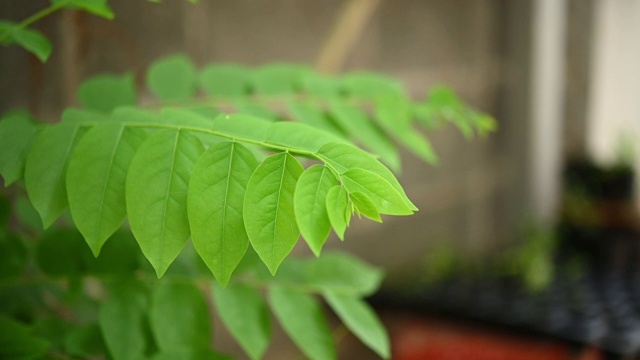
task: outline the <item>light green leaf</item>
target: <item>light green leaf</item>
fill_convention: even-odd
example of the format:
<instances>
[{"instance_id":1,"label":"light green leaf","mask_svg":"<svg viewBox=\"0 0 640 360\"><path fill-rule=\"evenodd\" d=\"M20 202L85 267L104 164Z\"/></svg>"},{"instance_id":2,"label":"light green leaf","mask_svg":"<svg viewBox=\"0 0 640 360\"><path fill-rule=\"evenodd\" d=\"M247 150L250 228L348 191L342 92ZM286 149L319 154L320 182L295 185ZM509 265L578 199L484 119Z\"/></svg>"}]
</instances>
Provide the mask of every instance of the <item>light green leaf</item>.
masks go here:
<instances>
[{"instance_id":1,"label":"light green leaf","mask_svg":"<svg viewBox=\"0 0 640 360\"><path fill-rule=\"evenodd\" d=\"M261 163L250 178L245 197L243 214L246 228L251 244L272 274L275 274L280 264L291 251L298 240L299 232L295 218L293 197L297 180L303 172L301 164L292 156L287 153L281 153L269 157Z\"/></svg>"},{"instance_id":2,"label":"light green leaf","mask_svg":"<svg viewBox=\"0 0 640 360\"><path fill-rule=\"evenodd\" d=\"M264 120L272 122L279 121L280 119L279 115L265 106L255 101L245 98L235 98L232 102L234 108L237 114L246 115L252 116Z\"/></svg>"},{"instance_id":3,"label":"light green leaf","mask_svg":"<svg viewBox=\"0 0 640 360\"><path fill-rule=\"evenodd\" d=\"M290 64L271 64L256 69L251 79L255 92L266 95L286 95L295 93L303 76L312 71L308 68L303 66Z\"/></svg>"},{"instance_id":4,"label":"light green leaf","mask_svg":"<svg viewBox=\"0 0 640 360\"><path fill-rule=\"evenodd\" d=\"M115 121L131 123L156 123L160 122L160 113L144 110L134 107L120 107L115 109L111 115L111 118Z\"/></svg>"},{"instance_id":5,"label":"light green leaf","mask_svg":"<svg viewBox=\"0 0 640 360\"><path fill-rule=\"evenodd\" d=\"M327 132L322 131L305 124L294 122L286 122L277 122L271 125L267 133L266 142L271 144L280 145L294 149L299 149L315 153L323 146L331 142L344 142L344 140Z\"/></svg>"},{"instance_id":6,"label":"light green leaf","mask_svg":"<svg viewBox=\"0 0 640 360\"><path fill-rule=\"evenodd\" d=\"M376 206L371 199L365 194L361 192L355 192L350 194L350 198L356 210L361 214L373 220L381 223L382 221L380 214Z\"/></svg>"},{"instance_id":7,"label":"light green leaf","mask_svg":"<svg viewBox=\"0 0 640 360\"><path fill-rule=\"evenodd\" d=\"M286 105L288 111L294 119L301 122L312 126L318 129L326 131L342 138L345 136L344 131L331 121L327 115L317 106L309 102L301 102L290 102Z\"/></svg>"},{"instance_id":8,"label":"light green leaf","mask_svg":"<svg viewBox=\"0 0 640 360\"><path fill-rule=\"evenodd\" d=\"M400 169L400 164L399 155L394 145L386 136L368 117L362 110L356 107L333 99L330 103L330 111L334 119L337 123L366 147L376 154L394 169Z\"/></svg>"},{"instance_id":9,"label":"light green leaf","mask_svg":"<svg viewBox=\"0 0 640 360\"><path fill-rule=\"evenodd\" d=\"M301 87L306 93L320 97L329 97L339 95L340 91L339 85L340 87L339 79L315 72L310 72L302 77L300 84Z\"/></svg>"},{"instance_id":10,"label":"light green leaf","mask_svg":"<svg viewBox=\"0 0 640 360\"><path fill-rule=\"evenodd\" d=\"M28 153L37 134L37 126L32 122L28 112L15 111L4 114L0 122L0 174L3 175L5 187L22 178L24 173L25 163Z\"/></svg>"},{"instance_id":11,"label":"light green leaf","mask_svg":"<svg viewBox=\"0 0 640 360\"><path fill-rule=\"evenodd\" d=\"M249 70L243 67L229 64L230 65L211 65L202 70L199 79L200 86L211 96L228 97L237 97L244 96L248 91L248 86Z\"/></svg>"},{"instance_id":12,"label":"light green leaf","mask_svg":"<svg viewBox=\"0 0 640 360\"><path fill-rule=\"evenodd\" d=\"M184 55L179 54L164 58L154 62L148 70L146 82L148 87L154 95L163 100L186 100L190 98L195 94L196 88L196 71L194 66L190 59Z\"/></svg>"},{"instance_id":13,"label":"light green leaf","mask_svg":"<svg viewBox=\"0 0 640 360\"><path fill-rule=\"evenodd\" d=\"M85 131L77 125L62 123L49 127L42 131L36 139L26 161L25 170L25 181L29 198L43 220L44 229L49 227L68 206L65 179L68 158L75 144Z\"/></svg>"},{"instance_id":14,"label":"light green leaf","mask_svg":"<svg viewBox=\"0 0 640 360\"><path fill-rule=\"evenodd\" d=\"M90 129L78 143L69 161L66 183L69 203L72 216L77 227L97 257L103 244L121 225L126 215L125 198L125 184L128 168L138 148L147 136L143 129L127 128L117 123L106 123Z\"/></svg>"},{"instance_id":15,"label":"light green leaf","mask_svg":"<svg viewBox=\"0 0 640 360\"><path fill-rule=\"evenodd\" d=\"M394 97L406 97L406 95L402 83L397 80L380 74L363 72L354 72L343 77L342 82L343 88L352 96L363 98Z\"/></svg>"},{"instance_id":16,"label":"light green leaf","mask_svg":"<svg viewBox=\"0 0 640 360\"><path fill-rule=\"evenodd\" d=\"M409 100L399 97L392 97L390 98L381 98L376 101L376 106L375 117L383 128L394 137L395 140L403 144L406 148L419 157L431 164L437 163L437 158L430 144L424 137L419 135L411 126L411 122L413 114L412 104Z\"/></svg>"},{"instance_id":17,"label":"light green leaf","mask_svg":"<svg viewBox=\"0 0 640 360\"><path fill-rule=\"evenodd\" d=\"M115 360L138 360L142 358L146 347L145 330L145 316L148 306L147 294L143 285L133 281L117 282L111 286L110 296L100 307L98 323L111 357Z\"/></svg>"},{"instance_id":18,"label":"light green leaf","mask_svg":"<svg viewBox=\"0 0 640 360\"><path fill-rule=\"evenodd\" d=\"M311 286L319 289L323 291L328 290L348 295L368 296L375 292L379 287L383 277L382 271L354 257L344 253L330 252L309 262L307 268L307 277L306 286Z\"/></svg>"},{"instance_id":19,"label":"light green leaf","mask_svg":"<svg viewBox=\"0 0 640 360\"><path fill-rule=\"evenodd\" d=\"M203 153L197 162L189 182L187 205L190 225L194 246L204 261L220 283L225 286L234 270L244 255L248 247L249 241L245 228L243 217L243 202L247 185L251 176L258 164L250 150L237 142L223 142L213 146Z\"/></svg>"},{"instance_id":20,"label":"light green leaf","mask_svg":"<svg viewBox=\"0 0 640 360\"><path fill-rule=\"evenodd\" d=\"M230 285L223 289L220 285L216 285L213 291L214 301L219 315L227 328L251 359L260 359L268 347L271 334L271 323L265 302L259 292L253 288L243 285Z\"/></svg>"},{"instance_id":21,"label":"light green leaf","mask_svg":"<svg viewBox=\"0 0 640 360\"><path fill-rule=\"evenodd\" d=\"M324 292L324 297L329 304L349 330L353 333L365 344L373 350L380 356L385 359L390 358L390 345L388 335L383 325L380 321L371 307L364 301L352 296L345 295L330 291Z\"/></svg>"},{"instance_id":22,"label":"light green leaf","mask_svg":"<svg viewBox=\"0 0 640 360\"><path fill-rule=\"evenodd\" d=\"M342 180L344 185L350 193L361 192L368 196L373 202L381 214L400 215L410 215L414 212L404 201L400 193L395 190L385 179L373 172L367 170L355 168L347 171L342 176Z\"/></svg>"},{"instance_id":23,"label":"light green leaf","mask_svg":"<svg viewBox=\"0 0 640 360\"><path fill-rule=\"evenodd\" d=\"M385 179L402 197L407 205L414 211L418 210L408 198L399 182L390 170L369 154L351 145L336 143L332 143L324 146L320 149L318 153L321 159L335 168L342 173L346 172L348 169L357 168L368 170L375 173Z\"/></svg>"},{"instance_id":24,"label":"light green leaf","mask_svg":"<svg viewBox=\"0 0 640 360\"><path fill-rule=\"evenodd\" d=\"M255 142L264 142L271 123L260 118L252 116L237 114L233 114L229 115L222 115L215 118L212 122L211 129L235 138L245 140L249 140Z\"/></svg>"},{"instance_id":25,"label":"light green leaf","mask_svg":"<svg viewBox=\"0 0 640 360\"><path fill-rule=\"evenodd\" d=\"M91 110L82 109L74 108L66 108L62 114L61 123L66 124L75 125L79 126L85 124L92 124L101 122L109 120L111 118L109 116L103 113L98 112Z\"/></svg>"},{"instance_id":26,"label":"light green leaf","mask_svg":"<svg viewBox=\"0 0 640 360\"><path fill-rule=\"evenodd\" d=\"M336 358L336 350L323 311L315 298L305 293L291 289L287 289L278 287L275 287L269 290L269 300L272 310L285 331L303 353L312 360L324 360Z\"/></svg>"},{"instance_id":27,"label":"light green leaf","mask_svg":"<svg viewBox=\"0 0 640 360\"><path fill-rule=\"evenodd\" d=\"M315 255L319 256L322 248L328 237L331 229L331 225L326 205L328 191L339 182L330 170L326 166L314 165L307 169L300 177L296 186L294 196L294 210L299 229L302 235Z\"/></svg>"},{"instance_id":28,"label":"light green leaf","mask_svg":"<svg viewBox=\"0 0 640 360\"><path fill-rule=\"evenodd\" d=\"M114 13L108 5L106 0L52 0L53 5L57 5L68 8L76 9L80 9L101 17L111 20L115 17Z\"/></svg>"},{"instance_id":29,"label":"light green leaf","mask_svg":"<svg viewBox=\"0 0 640 360\"><path fill-rule=\"evenodd\" d=\"M84 81L79 87L77 93L78 100L85 108L99 112L109 114L116 108L120 106L131 106L135 105L137 101L137 97L133 74L127 74L122 76L110 75L102 75L96 76Z\"/></svg>"},{"instance_id":30,"label":"light green leaf","mask_svg":"<svg viewBox=\"0 0 640 360\"><path fill-rule=\"evenodd\" d=\"M150 313L151 328L157 343L161 350L168 351L173 349L207 347L211 344L212 332L209 311L205 300L201 291L192 282L169 282L165 281L160 283L153 296Z\"/></svg>"},{"instance_id":31,"label":"light green leaf","mask_svg":"<svg viewBox=\"0 0 640 360\"><path fill-rule=\"evenodd\" d=\"M8 29L9 39L35 55L41 62L45 62L49 57L52 51L52 44L43 34L38 31L28 28L22 28L18 26L13 27Z\"/></svg>"},{"instance_id":32,"label":"light green leaf","mask_svg":"<svg viewBox=\"0 0 640 360\"><path fill-rule=\"evenodd\" d=\"M347 191L343 186L336 185L327 192L326 205L327 212L330 223L340 240L344 240L344 234L350 221L351 213L351 209Z\"/></svg>"},{"instance_id":33,"label":"light green leaf","mask_svg":"<svg viewBox=\"0 0 640 360\"><path fill-rule=\"evenodd\" d=\"M205 150L199 140L193 135L185 131L177 130L160 130L145 140L132 160L126 180L126 199L127 211L131 228L143 252L155 269L160 278L179 253L190 235L190 231L187 216L187 184L198 157Z\"/></svg>"}]
</instances>

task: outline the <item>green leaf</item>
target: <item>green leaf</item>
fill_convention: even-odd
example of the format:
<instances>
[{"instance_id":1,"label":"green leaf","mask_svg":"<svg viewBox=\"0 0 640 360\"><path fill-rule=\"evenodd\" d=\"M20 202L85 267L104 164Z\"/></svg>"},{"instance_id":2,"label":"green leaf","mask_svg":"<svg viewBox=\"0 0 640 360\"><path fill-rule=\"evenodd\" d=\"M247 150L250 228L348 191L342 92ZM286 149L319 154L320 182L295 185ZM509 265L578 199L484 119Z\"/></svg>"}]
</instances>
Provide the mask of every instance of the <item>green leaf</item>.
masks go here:
<instances>
[{"instance_id":1,"label":"green leaf","mask_svg":"<svg viewBox=\"0 0 640 360\"><path fill-rule=\"evenodd\" d=\"M313 95L323 98L339 95L340 91L339 85L340 87L339 79L315 72L310 72L302 77L300 84L301 88L307 93Z\"/></svg>"},{"instance_id":2,"label":"green leaf","mask_svg":"<svg viewBox=\"0 0 640 360\"><path fill-rule=\"evenodd\" d=\"M85 108L102 113L109 114L116 108L120 106L131 106L135 105L137 101L137 97L133 74L127 74L122 76L110 75L102 75L96 76L84 81L79 87L77 91L77 96L79 101Z\"/></svg>"},{"instance_id":3,"label":"green leaf","mask_svg":"<svg viewBox=\"0 0 640 360\"><path fill-rule=\"evenodd\" d=\"M123 275L130 274L135 271L140 267L139 257L142 255L133 235L128 231L121 230L114 233L105 244L97 258L90 252L84 252L85 255L83 261L88 273L114 275L119 274Z\"/></svg>"},{"instance_id":4,"label":"green leaf","mask_svg":"<svg viewBox=\"0 0 640 360\"><path fill-rule=\"evenodd\" d=\"M365 344L373 350L380 356L385 359L390 358L390 347L388 335L383 325L380 321L371 307L364 301L354 297L329 291L324 293L324 297L329 304L349 330L353 333Z\"/></svg>"},{"instance_id":5,"label":"green leaf","mask_svg":"<svg viewBox=\"0 0 640 360\"><path fill-rule=\"evenodd\" d=\"M251 81L256 93L267 95L289 95L296 91L300 81L303 76L311 71L308 67L290 64L271 64L256 69L253 74Z\"/></svg>"},{"instance_id":6,"label":"green leaf","mask_svg":"<svg viewBox=\"0 0 640 360\"><path fill-rule=\"evenodd\" d=\"M347 192L344 187L337 185L331 188L327 193L326 200L326 207L327 213L330 223L340 240L344 240L344 234L350 221L351 213L351 209Z\"/></svg>"},{"instance_id":7,"label":"green leaf","mask_svg":"<svg viewBox=\"0 0 640 360\"><path fill-rule=\"evenodd\" d=\"M384 129L393 136L396 141L400 142L410 151L422 159L431 164L437 163L437 158L428 141L417 133L411 126L413 111L411 102L404 98L393 98L381 98L376 101L376 106L375 117Z\"/></svg>"},{"instance_id":8,"label":"green leaf","mask_svg":"<svg viewBox=\"0 0 640 360\"><path fill-rule=\"evenodd\" d=\"M229 356L218 353L214 351L209 348L199 347L201 348L189 349L182 348L180 349L174 349L163 351L155 355L150 359L155 360L174 360L178 359L183 360L199 360L203 359L212 360L232 360L233 358ZM190 0L191 2L195 2L194 0Z\"/></svg>"},{"instance_id":9,"label":"green leaf","mask_svg":"<svg viewBox=\"0 0 640 360\"><path fill-rule=\"evenodd\" d=\"M274 112L267 107L255 101L249 99L243 98L237 98L232 101L233 106L237 114L247 115L251 116L272 122L279 121L280 119L279 115Z\"/></svg>"},{"instance_id":10,"label":"green leaf","mask_svg":"<svg viewBox=\"0 0 640 360\"><path fill-rule=\"evenodd\" d=\"M373 202L381 214L400 215L410 215L414 212L404 201L400 193L393 188L386 180L379 175L371 171L355 168L344 173L341 178L344 185L350 193L360 192L368 196Z\"/></svg>"},{"instance_id":11,"label":"green leaf","mask_svg":"<svg viewBox=\"0 0 640 360\"><path fill-rule=\"evenodd\" d=\"M297 181L304 169L294 157L287 153L281 153L269 157L260 164L250 178L245 196L243 214L246 228L251 244L272 274L275 274L280 264L291 251L298 240L299 232L295 218L293 197Z\"/></svg>"},{"instance_id":12,"label":"green leaf","mask_svg":"<svg viewBox=\"0 0 640 360\"><path fill-rule=\"evenodd\" d=\"M106 346L102 337L99 326L96 324L79 326L70 331L65 340L65 350L68 354L84 358L89 358L93 356L99 356L105 354L106 350Z\"/></svg>"},{"instance_id":13,"label":"green leaf","mask_svg":"<svg viewBox=\"0 0 640 360\"><path fill-rule=\"evenodd\" d=\"M367 98L392 97L406 97L406 95L402 83L392 78L379 74L363 72L354 72L343 77L342 82L343 88L351 95L356 97Z\"/></svg>"},{"instance_id":14,"label":"green leaf","mask_svg":"<svg viewBox=\"0 0 640 360\"><path fill-rule=\"evenodd\" d=\"M168 351L175 349L194 347L207 347L211 342L212 336L210 317L207 305L202 293L194 284L189 282L173 283L165 281L160 283L153 296L150 312L151 328L157 343L161 350Z\"/></svg>"},{"instance_id":15,"label":"green leaf","mask_svg":"<svg viewBox=\"0 0 640 360\"><path fill-rule=\"evenodd\" d=\"M52 0L52 4L55 5L75 9L80 9L101 17L112 20L115 16L112 10L108 5L106 0Z\"/></svg>"},{"instance_id":16,"label":"green leaf","mask_svg":"<svg viewBox=\"0 0 640 360\"><path fill-rule=\"evenodd\" d=\"M33 142L37 134L37 128L27 112L15 111L16 112L5 113L0 121L0 174L3 175L5 187L7 187L17 180L21 179L23 176L26 158Z\"/></svg>"},{"instance_id":17,"label":"green leaf","mask_svg":"<svg viewBox=\"0 0 640 360\"><path fill-rule=\"evenodd\" d=\"M66 183L69 203L73 220L96 256L100 253L100 249L107 239L120 227L126 215L125 198L125 183L129 166L138 148L147 136L143 129L127 128L117 123L106 123L90 129L78 143L69 161Z\"/></svg>"},{"instance_id":18,"label":"green leaf","mask_svg":"<svg viewBox=\"0 0 640 360\"><path fill-rule=\"evenodd\" d=\"M50 346L49 342L44 339L32 334L32 329L26 325L22 323L0 314L0 358L5 359L43 359Z\"/></svg>"},{"instance_id":19,"label":"green leaf","mask_svg":"<svg viewBox=\"0 0 640 360\"><path fill-rule=\"evenodd\" d=\"M283 122L273 123L269 128L266 139L267 143L283 146L294 149L299 149L315 153L323 146L331 142L344 142L344 140L327 132L317 129L305 124L293 122Z\"/></svg>"},{"instance_id":20,"label":"green leaf","mask_svg":"<svg viewBox=\"0 0 640 360\"><path fill-rule=\"evenodd\" d=\"M49 127L42 131L36 139L26 161L25 170L25 183L30 200L42 218L44 228L49 227L68 206L65 179L68 158L75 144L85 131L77 125L62 123Z\"/></svg>"},{"instance_id":21,"label":"green leaf","mask_svg":"<svg viewBox=\"0 0 640 360\"><path fill-rule=\"evenodd\" d=\"M271 123L263 119L252 116L237 114L233 114L229 115L222 115L217 117L212 121L211 128L213 130L241 140L249 140L255 142L263 142L265 139L269 130Z\"/></svg>"},{"instance_id":22,"label":"green leaf","mask_svg":"<svg viewBox=\"0 0 640 360\"><path fill-rule=\"evenodd\" d=\"M38 245L36 257L37 262L40 268L44 273L55 276L67 276L76 275L82 273L84 269L83 257L85 253L89 252L82 238L81 234L74 230L65 229L48 230L40 240Z\"/></svg>"},{"instance_id":23,"label":"green leaf","mask_svg":"<svg viewBox=\"0 0 640 360\"><path fill-rule=\"evenodd\" d=\"M179 54L164 58L154 62L148 70L146 82L148 87L154 95L163 100L188 100L195 94L196 88L196 71L194 66L190 59L184 55Z\"/></svg>"},{"instance_id":24,"label":"green leaf","mask_svg":"<svg viewBox=\"0 0 640 360\"><path fill-rule=\"evenodd\" d=\"M321 289L323 291L332 291L347 295L367 296L373 294L379 287L383 277L382 271L354 257L344 253L330 252L308 263L306 285Z\"/></svg>"},{"instance_id":25,"label":"green leaf","mask_svg":"<svg viewBox=\"0 0 640 360\"><path fill-rule=\"evenodd\" d=\"M342 128L346 129L349 134L351 134L366 147L381 157L381 159L394 169L400 169L400 163L399 155L394 145L386 136L367 116L362 110L354 106L339 101L333 100L329 103L332 116Z\"/></svg>"},{"instance_id":26,"label":"green leaf","mask_svg":"<svg viewBox=\"0 0 640 360\"><path fill-rule=\"evenodd\" d=\"M115 121L125 122L130 123L156 123L160 122L160 113L144 110L134 107L119 107L114 110L111 115L111 118Z\"/></svg>"},{"instance_id":27,"label":"green leaf","mask_svg":"<svg viewBox=\"0 0 640 360\"><path fill-rule=\"evenodd\" d=\"M318 154L321 159L335 168L340 172L343 173L352 168L359 168L373 172L380 176L390 184L402 197L405 203L414 211L418 210L408 198L399 182L391 171L369 154L351 145L336 143L332 143L324 146L319 150Z\"/></svg>"},{"instance_id":28,"label":"green leaf","mask_svg":"<svg viewBox=\"0 0 640 360\"><path fill-rule=\"evenodd\" d=\"M251 359L260 359L268 347L271 334L271 324L266 305L260 293L253 288L243 285L230 285L223 289L220 285L216 285L213 291L214 301L219 315L227 328Z\"/></svg>"},{"instance_id":29,"label":"green leaf","mask_svg":"<svg viewBox=\"0 0 640 360\"><path fill-rule=\"evenodd\" d=\"M92 124L102 122L110 119L108 115L104 113L97 112L92 110L73 108L68 108L64 110L62 116L61 123L65 124L74 125L81 126L79 125Z\"/></svg>"},{"instance_id":30,"label":"green leaf","mask_svg":"<svg viewBox=\"0 0 640 360\"><path fill-rule=\"evenodd\" d=\"M118 282L111 286L110 296L103 304L100 309L98 322L108 350L114 360L137 360L141 359L146 348L145 325L145 314L148 307L148 298L143 285L133 281Z\"/></svg>"},{"instance_id":31,"label":"green leaf","mask_svg":"<svg viewBox=\"0 0 640 360\"><path fill-rule=\"evenodd\" d=\"M132 160L126 180L126 204L131 228L143 252L155 269L160 278L179 253L190 235L190 231L187 216L187 185L193 168L199 156L204 150L199 140L188 132L179 130L160 130L145 140Z\"/></svg>"},{"instance_id":32,"label":"green leaf","mask_svg":"<svg viewBox=\"0 0 640 360\"><path fill-rule=\"evenodd\" d=\"M278 287L275 287L269 290L269 300L271 307L274 312L276 317L288 335L306 356L313 360L336 359L336 350L322 309L315 298L305 293L291 289L287 289Z\"/></svg>"},{"instance_id":33,"label":"green leaf","mask_svg":"<svg viewBox=\"0 0 640 360\"><path fill-rule=\"evenodd\" d=\"M38 31L28 28L24 28L16 25L6 30L8 31L8 36L7 40L14 42L33 54L42 62L46 62L52 51L52 44L43 34Z\"/></svg>"},{"instance_id":34,"label":"green leaf","mask_svg":"<svg viewBox=\"0 0 640 360\"><path fill-rule=\"evenodd\" d=\"M310 102L290 102L286 105L288 111L294 119L301 122L343 138L345 136L344 131L331 121L327 115L317 106Z\"/></svg>"},{"instance_id":35,"label":"green leaf","mask_svg":"<svg viewBox=\"0 0 640 360\"><path fill-rule=\"evenodd\" d=\"M376 206L373 202L370 197L365 194L361 192L355 192L350 194L350 198L354 206L359 213L373 220L381 223L382 221L380 214Z\"/></svg>"},{"instance_id":36,"label":"green leaf","mask_svg":"<svg viewBox=\"0 0 640 360\"><path fill-rule=\"evenodd\" d=\"M9 277L18 277L23 273L27 260L27 250L22 240L18 237L8 233L0 232L0 278Z\"/></svg>"},{"instance_id":37,"label":"green leaf","mask_svg":"<svg viewBox=\"0 0 640 360\"><path fill-rule=\"evenodd\" d=\"M300 177L295 188L294 199L294 210L299 229L302 235L315 255L319 256L322 248L328 237L331 229L331 225L327 211L327 194L332 187L339 183L329 168L319 165L315 165L308 168Z\"/></svg>"},{"instance_id":38,"label":"green leaf","mask_svg":"<svg viewBox=\"0 0 640 360\"><path fill-rule=\"evenodd\" d=\"M244 96L248 90L248 86L249 70L243 67L234 65L211 65L202 70L199 78L199 82L204 91L211 96L228 97L237 97Z\"/></svg>"},{"instance_id":39,"label":"green leaf","mask_svg":"<svg viewBox=\"0 0 640 360\"><path fill-rule=\"evenodd\" d=\"M248 247L249 241L245 228L243 217L243 202L247 185L251 176L258 164L250 150L237 142L223 142L210 147L197 161L189 183L187 203L189 220L194 246L216 278L223 286L227 284L232 273L244 255Z\"/></svg>"}]
</instances>

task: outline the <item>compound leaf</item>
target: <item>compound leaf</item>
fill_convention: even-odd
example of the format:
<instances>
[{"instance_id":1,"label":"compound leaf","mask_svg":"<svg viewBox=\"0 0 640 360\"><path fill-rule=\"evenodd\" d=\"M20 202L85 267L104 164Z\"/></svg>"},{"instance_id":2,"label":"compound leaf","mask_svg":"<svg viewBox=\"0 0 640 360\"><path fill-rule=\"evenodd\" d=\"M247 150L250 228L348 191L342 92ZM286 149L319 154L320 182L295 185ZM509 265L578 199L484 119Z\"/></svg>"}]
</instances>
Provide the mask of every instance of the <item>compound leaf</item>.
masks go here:
<instances>
[{"instance_id":1,"label":"compound leaf","mask_svg":"<svg viewBox=\"0 0 640 360\"><path fill-rule=\"evenodd\" d=\"M273 287L269 292L269 301L272 309L276 317L288 335L306 356L313 360L324 360L336 358L336 350L323 312L318 302L313 296L296 290L277 287Z\"/></svg>"},{"instance_id":2,"label":"compound leaf","mask_svg":"<svg viewBox=\"0 0 640 360\"><path fill-rule=\"evenodd\" d=\"M409 215L413 213L410 207L404 201L400 193L393 188L384 178L373 172L362 169L357 168L346 171L341 177L344 185L350 193L360 192L368 196L373 202L380 213L394 215Z\"/></svg>"},{"instance_id":3,"label":"compound leaf","mask_svg":"<svg viewBox=\"0 0 640 360\"><path fill-rule=\"evenodd\" d=\"M269 269L271 273L275 274L280 264L291 251L298 240L299 232L295 218L293 197L297 181L303 171L301 164L292 156L287 153L280 153L267 158L259 165L249 180L245 197L243 215L250 242L257 253Z\"/></svg>"},{"instance_id":4,"label":"compound leaf","mask_svg":"<svg viewBox=\"0 0 640 360\"><path fill-rule=\"evenodd\" d=\"M189 237L190 231L187 216L187 185L193 168L198 158L204 149L199 140L193 135L184 130L160 130L145 140L132 160L126 182L126 204L131 228L144 254L154 267L158 276L162 275L177 256Z\"/></svg>"},{"instance_id":5,"label":"compound leaf","mask_svg":"<svg viewBox=\"0 0 640 360\"><path fill-rule=\"evenodd\" d=\"M251 359L257 359L261 358L268 346L271 334L271 324L266 305L260 293L255 289L251 287L243 285L230 285L223 289L220 285L216 285L213 291L215 305L222 320L225 325Z\"/></svg>"},{"instance_id":6,"label":"compound leaf","mask_svg":"<svg viewBox=\"0 0 640 360\"><path fill-rule=\"evenodd\" d=\"M17 180L23 177L26 158L33 142L37 134L37 126L32 122L28 113L20 111L15 111L4 115L0 121L0 174L3 175L5 187L7 187Z\"/></svg>"},{"instance_id":7,"label":"compound leaf","mask_svg":"<svg viewBox=\"0 0 640 360\"><path fill-rule=\"evenodd\" d=\"M373 350L380 356L387 360L390 356L390 347L388 335L383 325L380 321L371 307L364 301L355 297L337 293L332 291L328 291L323 294L325 299L338 316L351 332L355 334L361 341Z\"/></svg>"},{"instance_id":8,"label":"compound leaf","mask_svg":"<svg viewBox=\"0 0 640 360\"><path fill-rule=\"evenodd\" d=\"M215 145L206 150L198 160L196 164L189 182L187 204L189 220L194 246L216 278L224 287L227 283L232 273L246 252L249 242L243 219L243 202L248 182L258 163L250 150L237 142L224 142Z\"/></svg>"},{"instance_id":9,"label":"compound leaf","mask_svg":"<svg viewBox=\"0 0 640 360\"><path fill-rule=\"evenodd\" d=\"M135 128L126 128L117 123L106 123L90 129L78 143L69 161L67 172L67 187L68 199L72 216L77 227L97 257L103 244L121 225L126 215L125 198L125 183L128 169L137 149L147 136L144 130Z\"/></svg>"},{"instance_id":10,"label":"compound leaf","mask_svg":"<svg viewBox=\"0 0 640 360\"><path fill-rule=\"evenodd\" d=\"M300 177L295 188L294 199L294 210L299 229L302 235L316 256L319 256L322 248L328 237L331 229L331 225L326 205L328 192L334 186L339 183L329 168L319 165L315 165L308 168Z\"/></svg>"},{"instance_id":11,"label":"compound leaf","mask_svg":"<svg viewBox=\"0 0 640 360\"><path fill-rule=\"evenodd\" d=\"M85 131L76 124L69 124L61 123L43 130L35 141L26 161L25 170L25 181L29 198L41 217L45 228L49 227L66 208L68 204L65 182L65 178L68 158L75 144Z\"/></svg>"},{"instance_id":12,"label":"compound leaf","mask_svg":"<svg viewBox=\"0 0 640 360\"><path fill-rule=\"evenodd\" d=\"M151 328L157 343L161 350L166 351L183 348L189 348L208 347L211 342L212 332L208 306L199 288L190 282L177 283L164 281L160 283L152 298L150 313Z\"/></svg>"},{"instance_id":13,"label":"compound leaf","mask_svg":"<svg viewBox=\"0 0 640 360\"><path fill-rule=\"evenodd\" d=\"M184 55L176 55L167 57L154 62L148 70L146 82L148 87L154 95L163 100L186 100L190 98L195 94L196 88L196 71L194 66L190 59Z\"/></svg>"}]
</instances>

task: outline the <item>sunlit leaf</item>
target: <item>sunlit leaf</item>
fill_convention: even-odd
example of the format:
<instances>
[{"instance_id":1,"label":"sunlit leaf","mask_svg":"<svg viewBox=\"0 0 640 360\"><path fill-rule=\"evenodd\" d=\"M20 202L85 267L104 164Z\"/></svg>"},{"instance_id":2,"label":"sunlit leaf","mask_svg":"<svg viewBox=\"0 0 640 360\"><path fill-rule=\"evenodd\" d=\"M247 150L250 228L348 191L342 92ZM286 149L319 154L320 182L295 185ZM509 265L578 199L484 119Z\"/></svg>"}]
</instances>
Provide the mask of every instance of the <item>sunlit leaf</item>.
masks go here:
<instances>
[{"instance_id":1,"label":"sunlit leaf","mask_svg":"<svg viewBox=\"0 0 640 360\"><path fill-rule=\"evenodd\" d=\"M322 248L329 235L331 229L331 225L327 211L327 195L330 189L338 183L331 170L324 166L315 165L305 170L300 177L295 189L294 200L294 209L298 226L302 235L316 256L319 256Z\"/></svg>"},{"instance_id":2,"label":"sunlit leaf","mask_svg":"<svg viewBox=\"0 0 640 360\"><path fill-rule=\"evenodd\" d=\"M344 185L350 193L360 192L368 196L381 214L402 215L409 215L413 213L410 207L404 201L400 193L393 188L387 181L377 174L367 170L355 168L344 173L341 178Z\"/></svg>"},{"instance_id":3,"label":"sunlit leaf","mask_svg":"<svg viewBox=\"0 0 640 360\"><path fill-rule=\"evenodd\" d=\"M344 187L336 185L327 192L326 203L327 214L331 225L338 237L342 240L344 240L344 234L350 221L351 211L348 194Z\"/></svg>"},{"instance_id":4,"label":"sunlit leaf","mask_svg":"<svg viewBox=\"0 0 640 360\"><path fill-rule=\"evenodd\" d=\"M298 240L299 232L295 218L293 197L297 180L303 172L303 168L295 158L287 153L281 153L267 158L260 164L251 177L248 184L244 202L244 215L246 229L253 248L274 275L279 265L291 251Z\"/></svg>"},{"instance_id":5,"label":"sunlit leaf","mask_svg":"<svg viewBox=\"0 0 640 360\"><path fill-rule=\"evenodd\" d=\"M249 244L249 240L245 228L243 217L243 202L247 185L252 174L258 164L252 153L244 146L235 142L223 142L209 148L198 160L189 183L187 205L190 225L194 246L216 278L223 286L227 284L232 273L242 258Z\"/></svg>"},{"instance_id":6,"label":"sunlit leaf","mask_svg":"<svg viewBox=\"0 0 640 360\"><path fill-rule=\"evenodd\" d=\"M163 274L179 253L190 235L190 231L187 216L187 185L193 168L204 148L196 137L183 130L160 130L145 140L132 160L126 180L126 205L131 228L143 252L154 267L159 277Z\"/></svg>"}]
</instances>

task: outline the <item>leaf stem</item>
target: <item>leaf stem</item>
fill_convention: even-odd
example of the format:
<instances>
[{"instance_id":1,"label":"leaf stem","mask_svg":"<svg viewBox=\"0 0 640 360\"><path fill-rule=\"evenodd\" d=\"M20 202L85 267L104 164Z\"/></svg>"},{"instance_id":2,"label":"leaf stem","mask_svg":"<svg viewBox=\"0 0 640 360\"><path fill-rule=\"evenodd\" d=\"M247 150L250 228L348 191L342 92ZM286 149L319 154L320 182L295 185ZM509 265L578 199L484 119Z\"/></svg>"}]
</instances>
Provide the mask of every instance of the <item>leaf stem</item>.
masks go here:
<instances>
[{"instance_id":1,"label":"leaf stem","mask_svg":"<svg viewBox=\"0 0 640 360\"><path fill-rule=\"evenodd\" d=\"M41 19L48 16L64 7L66 5L63 3L58 3L58 4L50 6L34 14L21 22L16 26L19 28L24 28Z\"/></svg>"}]
</instances>

